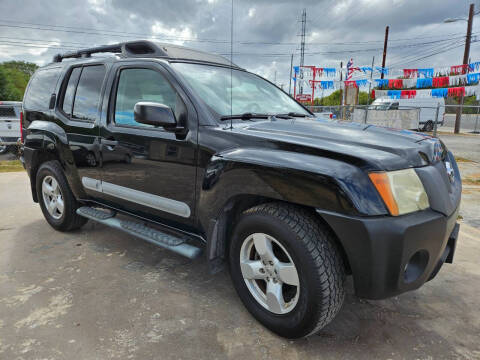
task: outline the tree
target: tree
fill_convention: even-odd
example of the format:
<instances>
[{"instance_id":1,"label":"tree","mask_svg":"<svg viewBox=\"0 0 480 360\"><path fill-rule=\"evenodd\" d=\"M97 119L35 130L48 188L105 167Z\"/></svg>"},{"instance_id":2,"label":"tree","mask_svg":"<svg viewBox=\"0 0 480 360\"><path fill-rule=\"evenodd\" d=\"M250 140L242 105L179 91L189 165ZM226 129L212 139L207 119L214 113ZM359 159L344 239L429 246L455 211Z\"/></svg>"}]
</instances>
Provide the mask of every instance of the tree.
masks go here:
<instances>
[{"instance_id":1,"label":"tree","mask_svg":"<svg viewBox=\"0 0 480 360\"><path fill-rule=\"evenodd\" d=\"M315 106L337 106L341 104L341 92L340 90L336 90L329 95L325 97L321 98L315 98L314 103ZM362 105L367 105L368 103L368 93L366 92L360 91L359 98L359 104Z\"/></svg>"},{"instance_id":2,"label":"tree","mask_svg":"<svg viewBox=\"0 0 480 360\"><path fill-rule=\"evenodd\" d=\"M8 61L0 64L0 100L7 101L21 101L26 87L31 76L38 67L36 64L22 61Z\"/></svg>"}]
</instances>

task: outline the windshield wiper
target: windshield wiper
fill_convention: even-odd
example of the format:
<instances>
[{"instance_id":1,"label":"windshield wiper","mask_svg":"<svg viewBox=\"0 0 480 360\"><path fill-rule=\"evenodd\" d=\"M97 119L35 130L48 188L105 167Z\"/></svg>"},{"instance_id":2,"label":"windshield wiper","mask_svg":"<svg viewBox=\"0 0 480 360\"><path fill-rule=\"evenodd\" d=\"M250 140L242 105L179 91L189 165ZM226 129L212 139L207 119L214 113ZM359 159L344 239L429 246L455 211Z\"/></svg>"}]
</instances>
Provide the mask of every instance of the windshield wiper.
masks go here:
<instances>
[{"instance_id":1,"label":"windshield wiper","mask_svg":"<svg viewBox=\"0 0 480 360\"><path fill-rule=\"evenodd\" d=\"M303 118L308 116L310 115L294 112L290 112L288 113L280 114L276 114L275 117L280 118L284 118L299 117Z\"/></svg>"},{"instance_id":2,"label":"windshield wiper","mask_svg":"<svg viewBox=\"0 0 480 360\"><path fill-rule=\"evenodd\" d=\"M242 114L238 114L223 116L220 119L221 121L237 119L244 120L250 120L255 118L258 119L266 119L270 118L271 115L266 114L252 113L244 113Z\"/></svg>"}]
</instances>

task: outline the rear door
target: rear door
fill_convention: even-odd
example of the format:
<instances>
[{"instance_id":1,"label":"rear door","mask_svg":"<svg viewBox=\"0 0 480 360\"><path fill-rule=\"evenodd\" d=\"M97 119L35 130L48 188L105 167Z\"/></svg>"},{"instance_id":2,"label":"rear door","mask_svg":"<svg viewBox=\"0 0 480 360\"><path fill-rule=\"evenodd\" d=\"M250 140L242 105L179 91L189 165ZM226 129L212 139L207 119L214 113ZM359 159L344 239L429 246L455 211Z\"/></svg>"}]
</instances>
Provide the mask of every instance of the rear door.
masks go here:
<instances>
[{"instance_id":1,"label":"rear door","mask_svg":"<svg viewBox=\"0 0 480 360\"><path fill-rule=\"evenodd\" d=\"M191 225L194 211L195 197L197 134L197 117L193 105L170 73L158 63L145 61L133 64L129 62L115 64L112 71L112 81L107 122L100 132L102 166L101 189L103 199L113 206L147 218L165 223ZM161 103L172 108L178 123L186 129L182 134L135 122L133 112L135 104L141 101Z\"/></svg>"},{"instance_id":2,"label":"rear door","mask_svg":"<svg viewBox=\"0 0 480 360\"><path fill-rule=\"evenodd\" d=\"M91 178L99 178L100 176L99 127L102 104L102 95L105 89L105 81L107 69L107 64L89 64L85 65L74 66L68 69L61 88L59 103L56 114L66 132L69 146L72 156L69 160L74 163L78 176L74 179ZM97 198L98 193L83 184L83 188L90 197Z\"/></svg>"}]
</instances>

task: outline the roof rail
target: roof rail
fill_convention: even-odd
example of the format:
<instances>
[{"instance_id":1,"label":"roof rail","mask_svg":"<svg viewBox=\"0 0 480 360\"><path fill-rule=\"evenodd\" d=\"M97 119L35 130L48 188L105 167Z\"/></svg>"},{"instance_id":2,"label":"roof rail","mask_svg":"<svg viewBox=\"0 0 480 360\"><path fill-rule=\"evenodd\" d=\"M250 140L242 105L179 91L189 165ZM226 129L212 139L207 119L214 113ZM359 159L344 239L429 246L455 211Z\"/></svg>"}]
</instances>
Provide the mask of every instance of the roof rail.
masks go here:
<instances>
[{"instance_id":1,"label":"roof rail","mask_svg":"<svg viewBox=\"0 0 480 360\"><path fill-rule=\"evenodd\" d=\"M122 53L122 44L115 44L113 45L106 45L92 48L84 49L72 52L68 52L64 54L58 54L53 57L53 62L60 62L66 58L74 58L89 57L95 53Z\"/></svg>"},{"instance_id":2,"label":"roof rail","mask_svg":"<svg viewBox=\"0 0 480 360\"><path fill-rule=\"evenodd\" d=\"M58 63L67 58L89 58L91 54L100 53L113 53L118 54L124 58L146 57L190 60L194 60L238 67L222 56L221 56L179 46L171 44L165 44L150 40L138 40L134 41L129 41L110 45L106 45L55 55L52 62Z\"/></svg>"}]
</instances>

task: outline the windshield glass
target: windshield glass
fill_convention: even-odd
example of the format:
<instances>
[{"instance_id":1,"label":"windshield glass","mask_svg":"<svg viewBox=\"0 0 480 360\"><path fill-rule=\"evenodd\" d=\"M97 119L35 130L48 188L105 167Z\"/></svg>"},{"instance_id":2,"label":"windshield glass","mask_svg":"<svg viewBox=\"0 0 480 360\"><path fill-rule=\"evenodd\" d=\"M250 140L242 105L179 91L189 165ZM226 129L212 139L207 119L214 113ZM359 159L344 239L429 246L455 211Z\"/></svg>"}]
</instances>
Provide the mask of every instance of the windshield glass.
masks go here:
<instances>
[{"instance_id":1,"label":"windshield glass","mask_svg":"<svg viewBox=\"0 0 480 360\"><path fill-rule=\"evenodd\" d=\"M233 114L253 113L264 114L283 114L293 112L311 116L308 112L291 98L273 85L259 77L248 72L221 67L197 64L183 63L172 63L173 67L181 74L196 92L215 113L220 116L227 116ZM231 106L231 94L233 96Z\"/></svg>"},{"instance_id":2,"label":"windshield glass","mask_svg":"<svg viewBox=\"0 0 480 360\"><path fill-rule=\"evenodd\" d=\"M376 103L374 102L367 108L370 110L385 110L389 109L389 107L391 103L387 102L380 102Z\"/></svg>"}]
</instances>

